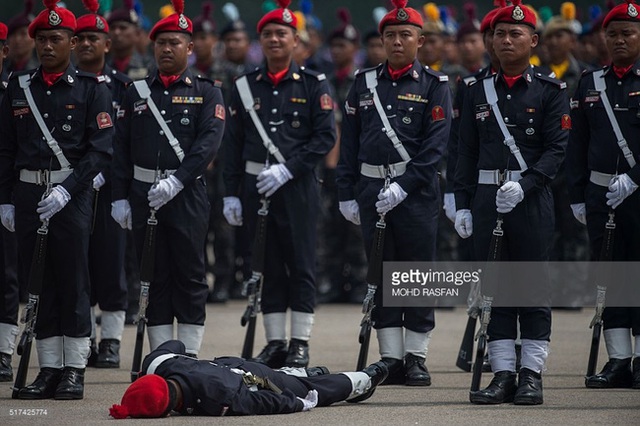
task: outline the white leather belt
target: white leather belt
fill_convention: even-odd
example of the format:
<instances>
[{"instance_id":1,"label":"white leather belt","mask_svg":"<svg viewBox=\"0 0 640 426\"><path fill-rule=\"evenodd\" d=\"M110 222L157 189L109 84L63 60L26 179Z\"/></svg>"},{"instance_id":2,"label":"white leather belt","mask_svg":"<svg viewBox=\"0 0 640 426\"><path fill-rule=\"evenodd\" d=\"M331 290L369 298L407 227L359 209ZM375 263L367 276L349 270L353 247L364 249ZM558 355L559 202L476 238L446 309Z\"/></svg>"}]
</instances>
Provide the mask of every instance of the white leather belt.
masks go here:
<instances>
[{"instance_id":1,"label":"white leather belt","mask_svg":"<svg viewBox=\"0 0 640 426\"><path fill-rule=\"evenodd\" d=\"M611 174L603 173L595 171L591 171L590 176L590 181L595 184L599 186L608 187L611 181L615 176L616 175Z\"/></svg>"},{"instance_id":2,"label":"white leather belt","mask_svg":"<svg viewBox=\"0 0 640 426\"><path fill-rule=\"evenodd\" d=\"M513 170L479 170L478 184L499 185L502 183L509 181L518 182L521 178L521 172Z\"/></svg>"},{"instance_id":3,"label":"white leather belt","mask_svg":"<svg viewBox=\"0 0 640 426\"><path fill-rule=\"evenodd\" d=\"M179 357L177 356L181 356L178 354L172 353L168 353L159 356L154 359L150 364L146 372L147 375L151 374L155 374L156 369L165 361L169 359L173 359Z\"/></svg>"},{"instance_id":4,"label":"white leather belt","mask_svg":"<svg viewBox=\"0 0 640 426\"><path fill-rule=\"evenodd\" d=\"M144 168L134 165L134 179L141 182L148 183L155 183L156 179L156 170L148 169ZM160 173L159 179L163 179L174 174L177 170L162 170L164 171L159 171Z\"/></svg>"},{"instance_id":5,"label":"white leather belt","mask_svg":"<svg viewBox=\"0 0 640 426\"><path fill-rule=\"evenodd\" d=\"M265 164L252 161L247 161L245 165L245 172L248 174L256 176L260 174L265 168Z\"/></svg>"},{"instance_id":6,"label":"white leather belt","mask_svg":"<svg viewBox=\"0 0 640 426\"><path fill-rule=\"evenodd\" d=\"M23 169L19 171L19 180L23 182L28 183L39 185L46 185L48 182L47 177L51 183L62 183L68 176L72 174L73 170L58 170L52 171L42 170L34 171Z\"/></svg>"},{"instance_id":7,"label":"white leather belt","mask_svg":"<svg viewBox=\"0 0 640 426\"><path fill-rule=\"evenodd\" d=\"M387 167L391 177L397 177L403 175L406 171L408 161L403 161L397 163L391 164L387 166L381 165L373 165L365 163L361 163L361 175L371 178L376 178L385 179L387 175Z\"/></svg>"}]
</instances>

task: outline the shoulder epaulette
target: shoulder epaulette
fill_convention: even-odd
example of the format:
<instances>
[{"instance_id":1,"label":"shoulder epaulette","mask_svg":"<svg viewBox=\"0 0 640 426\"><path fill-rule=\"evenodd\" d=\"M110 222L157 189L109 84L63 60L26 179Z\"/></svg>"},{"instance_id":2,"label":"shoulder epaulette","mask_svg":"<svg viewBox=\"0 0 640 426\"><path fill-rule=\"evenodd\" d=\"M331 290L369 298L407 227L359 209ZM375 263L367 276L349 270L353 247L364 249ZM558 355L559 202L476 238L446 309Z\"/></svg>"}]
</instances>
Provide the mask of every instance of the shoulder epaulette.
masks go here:
<instances>
[{"instance_id":1,"label":"shoulder epaulette","mask_svg":"<svg viewBox=\"0 0 640 426\"><path fill-rule=\"evenodd\" d=\"M355 71L354 76L355 77L362 74L366 74L366 72L373 70L377 70L382 64L375 65L377 66L361 69L359 69Z\"/></svg>"},{"instance_id":2,"label":"shoulder epaulette","mask_svg":"<svg viewBox=\"0 0 640 426\"><path fill-rule=\"evenodd\" d=\"M471 75L471 76L464 77L462 80L467 86L475 82L477 79L475 75Z\"/></svg>"},{"instance_id":3,"label":"shoulder epaulette","mask_svg":"<svg viewBox=\"0 0 640 426\"><path fill-rule=\"evenodd\" d=\"M15 71L10 74L9 76L9 80L13 79L20 76L20 75L31 74L32 74L37 70L33 69L31 70Z\"/></svg>"},{"instance_id":4,"label":"shoulder epaulette","mask_svg":"<svg viewBox=\"0 0 640 426\"><path fill-rule=\"evenodd\" d=\"M539 72L534 72L534 76L539 79L546 82L551 83L557 86L561 89L566 89L567 85L566 82L560 80L556 78L552 77L549 76Z\"/></svg>"},{"instance_id":5,"label":"shoulder epaulette","mask_svg":"<svg viewBox=\"0 0 640 426\"><path fill-rule=\"evenodd\" d=\"M423 68L427 74L437 78L440 82L447 82L449 81L449 77L445 74L441 72L437 71L434 70L427 66L424 66Z\"/></svg>"},{"instance_id":6,"label":"shoulder epaulette","mask_svg":"<svg viewBox=\"0 0 640 426\"><path fill-rule=\"evenodd\" d=\"M104 75L96 75L95 73L91 73L79 70L76 70L76 75L77 77L88 78L93 80L99 83L103 83L107 80L106 79Z\"/></svg>"},{"instance_id":7,"label":"shoulder epaulette","mask_svg":"<svg viewBox=\"0 0 640 426\"><path fill-rule=\"evenodd\" d=\"M327 80L326 79L326 75L323 73L310 69L306 67L300 67L300 71L314 77L319 81Z\"/></svg>"},{"instance_id":8,"label":"shoulder epaulette","mask_svg":"<svg viewBox=\"0 0 640 426\"><path fill-rule=\"evenodd\" d=\"M114 69L111 73L111 78L113 78L119 81L125 85L129 84L133 81L129 76Z\"/></svg>"}]
</instances>

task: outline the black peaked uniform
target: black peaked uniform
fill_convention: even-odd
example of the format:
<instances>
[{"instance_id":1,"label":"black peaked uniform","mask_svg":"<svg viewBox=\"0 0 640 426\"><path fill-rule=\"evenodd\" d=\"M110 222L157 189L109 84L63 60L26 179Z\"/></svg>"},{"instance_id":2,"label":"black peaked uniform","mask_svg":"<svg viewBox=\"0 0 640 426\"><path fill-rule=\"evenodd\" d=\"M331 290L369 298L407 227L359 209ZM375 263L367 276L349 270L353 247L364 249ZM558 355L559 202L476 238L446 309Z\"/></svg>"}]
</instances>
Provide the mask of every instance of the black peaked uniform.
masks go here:
<instances>
[{"instance_id":1,"label":"black peaked uniform","mask_svg":"<svg viewBox=\"0 0 640 426\"><path fill-rule=\"evenodd\" d=\"M323 74L303 68L292 62L285 77L274 87L265 65L246 75L257 107L257 113L267 132L286 160L284 164L294 177L271 196L268 217L262 310L265 314L284 312L289 308L295 312L314 313L316 291L315 287L316 227L319 205L319 194L314 168L335 143L335 127L333 109L329 86ZM267 151L249 115L244 108L234 84L229 110L230 118L225 135L225 172L226 196L242 197L244 222L250 235L254 234L260 198L256 188L257 176L244 171L246 161L264 164L267 157ZM270 156L270 165L276 164L276 159ZM243 184L242 196L240 189Z\"/></svg>"},{"instance_id":2,"label":"black peaked uniform","mask_svg":"<svg viewBox=\"0 0 640 426\"><path fill-rule=\"evenodd\" d=\"M351 394L352 386L350 379L344 374L330 374L311 377L297 377L274 370L262 364L235 357L222 357L211 360L199 360L186 356L184 344L176 339L164 343L145 357L142 366L142 374L148 374L150 365L157 357L175 353L155 368L154 373L166 379L176 380L181 386L183 394L183 404L181 414L214 416L239 415L283 414L303 411L303 404L297 397L304 398L310 390L316 390L318 394L318 406L327 406L336 402L344 401ZM281 394L259 386L254 390L250 390L241 377L242 372L251 373L262 378L267 378L281 390Z\"/></svg>"},{"instance_id":3,"label":"black peaked uniform","mask_svg":"<svg viewBox=\"0 0 640 426\"><path fill-rule=\"evenodd\" d=\"M184 185L184 189L168 203L160 208L156 214L157 220L154 280L151 285L147 315L150 326L172 324L174 317L182 324L204 325L208 288L205 277L204 248L210 208L202 175L218 150L224 127L224 109L221 91L211 80L195 76L188 69L166 89L157 72L146 78L151 91L151 97L186 155L181 163L150 110L133 85L128 86L117 123L112 170L113 187L112 200L129 199L132 211L133 229L137 253L141 258L147 219L150 212L147 196L152 184L134 178L134 166L163 173L167 170L175 170L174 176Z\"/></svg>"},{"instance_id":4,"label":"black peaked uniform","mask_svg":"<svg viewBox=\"0 0 640 426\"><path fill-rule=\"evenodd\" d=\"M97 197L95 216L89 249L89 266L91 282L91 306L98 304L102 311L123 311L127 309L127 285L124 266L126 239L126 232L111 216L111 165L101 170L106 182L93 197ZM117 113L124 98L127 85L133 80L105 64L102 74L104 80L112 95L112 106L111 115L114 123L117 119Z\"/></svg>"},{"instance_id":5,"label":"black peaked uniform","mask_svg":"<svg viewBox=\"0 0 640 426\"><path fill-rule=\"evenodd\" d=\"M384 245L384 261L424 261L435 260L437 224L440 207L440 195L437 168L442 156L450 130L451 106L451 95L446 76L423 66L415 59L412 67L396 81L392 81L386 63L375 66L378 82L377 91L390 122L411 158L404 174L391 178L408 194L407 198L386 215L387 224ZM370 70L363 70L357 75L343 108L343 123L341 141L341 154L337 172L337 182L340 201L354 200L358 202L366 253L371 249L376 220L380 219L374 204L385 180L363 176L360 172L362 163L381 166L398 163L403 160L382 129L383 125L374 105L372 96L366 85L364 74ZM382 304L382 291L377 291L375 305L382 308L373 310L375 328L403 327L419 333L426 333L434 328L434 308L385 308Z\"/></svg>"},{"instance_id":6,"label":"black peaked uniform","mask_svg":"<svg viewBox=\"0 0 640 426\"><path fill-rule=\"evenodd\" d=\"M511 212L504 215L502 260L521 261L547 261L554 224L553 200L549 186L563 160L570 129L569 104L564 83L540 73L529 66L511 88L507 86L501 73L484 78L494 78L499 108L509 131L513 136L528 167L519 182L525 194L524 199ZM455 182L456 208L472 210L475 260L486 260L497 215L495 200L499 186L495 184L478 184L479 170L519 170L518 161L503 142L504 137L488 104L483 86L483 79L470 86L461 111L460 134ZM489 326L490 340L517 339L516 318L520 314L521 338L535 340L549 340L551 328L551 313L548 307L540 308L494 308Z\"/></svg>"},{"instance_id":7,"label":"black peaked uniform","mask_svg":"<svg viewBox=\"0 0 640 426\"><path fill-rule=\"evenodd\" d=\"M98 172L106 167L111 157L112 123L105 115L111 112L111 98L108 88L93 74L78 71L70 64L63 74L50 88L43 82L41 69L27 71L31 76L31 92L46 124L73 168L73 173L61 183L71 196L69 203L49 220L49 227L45 281L41 294L36 332L38 340L56 336L89 337L91 330L90 318L88 253L92 208L92 179ZM36 210L46 186L20 181L17 177L17 170L60 170L61 166L45 141L14 73L0 108L0 182L0 204L14 203L21 276L27 279L36 238L36 231L42 225Z\"/></svg>"},{"instance_id":8,"label":"black peaked uniform","mask_svg":"<svg viewBox=\"0 0 640 426\"><path fill-rule=\"evenodd\" d=\"M598 260L604 236L605 225L610 207L606 205L608 188L591 182L590 175L592 171L613 175L626 173L635 183L640 183L640 166L636 165L631 169L620 148L599 94L595 89L592 71L584 73L572 101L572 113L573 125L567 155L568 178L571 203L586 203L587 223L590 245L590 255L592 260ZM636 161L640 163L640 91L640 60L622 78L618 78L610 67L604 67L604 77L607 87L606 92L621 130ZM613 261L640 261L640 191L635 191L615 209L615 218L616 226L613 251ZM631 328L634 336L640 335L640 308L612 308L605 308L603 316L605 329L620 328Z\"/></svg>"}]
</instances>

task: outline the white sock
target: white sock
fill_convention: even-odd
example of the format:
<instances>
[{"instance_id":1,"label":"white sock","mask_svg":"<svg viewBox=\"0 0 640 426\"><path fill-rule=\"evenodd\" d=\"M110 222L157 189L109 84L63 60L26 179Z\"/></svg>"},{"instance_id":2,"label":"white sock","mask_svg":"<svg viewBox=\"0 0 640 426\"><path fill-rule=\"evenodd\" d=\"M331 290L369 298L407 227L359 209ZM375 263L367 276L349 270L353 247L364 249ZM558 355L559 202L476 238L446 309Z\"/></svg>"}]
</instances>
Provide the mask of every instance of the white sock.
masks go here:
<instances>
[{"instance_id":1,"label":"white sock","mask_svg":"<svg viewBox=\"0 0 640 426\"><path fill-rule=\"evenodd\" d=\"M150 351L154 350L163 343L170 340L173 340L173 324L163 324L165 325L148 326L147 328L148 340L149 338Z\"/></svg>"},{"instance_id":2,"label":"white sock","mask_svg":"<svg viewBox=\"0 0 640 426\"><path fill-rule=\"evenodd\" d=\"M395 328L382 328L376 330L380 354L382 358L403 359L404 355L404 343L403 328L399 327Z\"/></svg>"},{"instance_id":3,"label":"white sock","mask_svg":"<svg viewBox=\"0 0 640 426\"><path fill-rule=\"evenodd\" d=\"M277 312L275 313L263 314L263 322L265 330L266 337L267 343L275 340L287 340L286 335L286 312Z\"/></svg>"},{"instance_id":4,"label":"white sock","mask_svg":"<svg viewBox=\"0 0 640 426\"><path fill-rule=\"evenodd\" d=\"M102 311L101 330L101 340L108 339L114 339L120 341L123 333L125 320L125 311L124 310L120 311Z\"/></svg>"},{"instance_id":5,"label":"white sock","mask_svg":"<svg viewBox=\"0 0 640 426\"><path fill-rule=\"evenodd\" d=\"M608 329L604 330L604 334L605 342L609 358L612 359L626 359L632 357L631 338L630 329L624 328L617 328L613 329Z\"/></svg>"},{"instance_id":6,"label":"white sock","mask_svg":"<svg viewBox=\"0 0 640 426\"><path fill-rule=\"evenodd\" d=\"M203 338L205 329L204 325L184 324L179 323L177 326L177 339L183 342L185 346L186 353L191 354L197 355L199 352Z\"/></svg>"},{"instance_id":7,"label":"white sock","mask_svg":"<svg viewBox=\"0 0 640 426\"><path fill-rule=\"evenodd\" d=\"M516 363L515 340L509 339L500 339L502 340L491 341L487 344L489 360L493 374L502 371L508 371L515 372Z\"/></svg>"},{"instance_id":8,"label":"white sock","mask_svg":"<svg viewBox=\"0 0 640 426\"><path fill-rule=\"evenodd\" d=\"M521 360L521 368L527 368L537 373L540 373L544 371L549 352L549 342L545 340L538 340L522 339Z\"/></svg>"},{"instance_id":9,"label":"white sock","mask_svg":"<svg viewBox=\"0 0 640 426\"><path fill-rule=\"evenodd\" d=\"M63 340L64 358L64 366L81 369L85 369L90 350L90 337L74 337L64 336Z\"/></svg>"},{"instance_id":10,"label":"white sock","mask_svg":"<svg viewBox=\"0 0 640 426\"><path fill-rule=\"evenodd\" d=\"M291 311L291 339L297 339L303 341L309 341L311 332L314 322L314 313L305 313L297 311Z\"/></svg>"},{"instance_id":11,"label":"white sock","mask_svg":"<svg viewBox=\"0 0 640 426\"><path fill-rule=\"evenodd\" d=\"M417 332L407 329L405 331L405 341L404 345L406 354L412 354L419 357L427 359L426 358L428 350L428 346L430 339L431 335L431 331L425 333L423 332Z\"/></svg>"}]
</instances>

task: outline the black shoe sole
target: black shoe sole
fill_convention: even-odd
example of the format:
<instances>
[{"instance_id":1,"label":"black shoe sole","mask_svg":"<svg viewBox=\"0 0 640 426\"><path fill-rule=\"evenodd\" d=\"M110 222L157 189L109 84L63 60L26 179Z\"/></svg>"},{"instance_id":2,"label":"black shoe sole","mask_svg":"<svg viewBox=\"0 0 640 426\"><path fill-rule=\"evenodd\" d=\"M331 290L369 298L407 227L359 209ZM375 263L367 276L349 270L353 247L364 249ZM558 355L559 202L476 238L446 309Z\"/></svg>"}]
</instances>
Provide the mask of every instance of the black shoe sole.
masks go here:
<instances>
[{"instance_id":1,"label":"black shoe sole","mask_svg":"<svg viewBox=\"0 0 640 426\"><path fill-rule=\"evenodd\" d=\"M632 388L632 383L622 383L624 384L616 383L612 384L607 382L589 382L588 379L585 379L585 387L593 389L625 389Z\"/></svg>"},{"instance_id":2,"label":"black shoe sole","mask_svg":"<svg viewBox=\"0 0 640 426\"><path fill-rule=\"evenodd\" d=\"M518 398L514 398L513 402L515 406L516 405L539 405L543 404L543 400L542 398L538 399L538 398L525 397L522 397Z\"/></svg>"},{"instance_id":3,"label":"black shoe sole","mask_svg":"<svg viewBox=\"0 0 640 426\"><path fill-rule=\"evenodd\" d=\"M68 393L56 393L54 397L55 400L80 400L84 398L83 392L82 394Z\"/></svg>"},{"instance_id":4,"label":"black shoe sole","mask_svg":"<svg viewBox=\"0 0 640 426\"><path fill-rule=\"evenodd\" d=\"M408 386L421 386L426 387L431 385L431 379L423 380L411 380L407 379L405 385Z\"/></svg>"},{"instance_id":5,"label":"black shoe sole","mask_svg":"<svg viewBox=\"0 0 640 426\"><path fill-rule=\"evenodd\" d=\"M513 402L514 398L513 397L509 397L503 400L496 400L478 392L470 392L469 397L470 402L475 404L484 405L496 405L505 403L509 403Z\"/></svg>"},{"instance_id":6,"label":"black shoe sole","mask_svg":"<svg viewBox=\"0 0 640 426\"><path fill-rule=\"evenodd\" d=\"M25 400L39 400L50 399L54 398L54 394L45 396L29 394L20 394L19 392L17 400L18 399Z\"/></svg>"}]
</instances>

